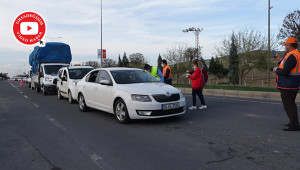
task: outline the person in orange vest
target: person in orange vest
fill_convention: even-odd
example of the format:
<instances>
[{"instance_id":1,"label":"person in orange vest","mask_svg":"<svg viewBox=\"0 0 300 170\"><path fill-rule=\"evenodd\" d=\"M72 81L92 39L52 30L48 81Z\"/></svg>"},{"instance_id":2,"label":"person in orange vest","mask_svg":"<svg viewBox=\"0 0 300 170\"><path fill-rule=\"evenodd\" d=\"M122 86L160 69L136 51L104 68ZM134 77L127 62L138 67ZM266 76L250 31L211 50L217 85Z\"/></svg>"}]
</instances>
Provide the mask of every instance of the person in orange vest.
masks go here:
<instances>
[{"instance_id":1,"label":"person in orange vest","mask_svg":"<svg viewBox=\"0 0 300 170\"><path fill-rule=\"evenodd\" d=\"M279 90L280 90L282 102L286 113L289 119L290 120L288 124L285 125L288 127L282 130L287 131L296 131L300 130L298 116L297 106L295 100L299 89L300 83L300 54L298 50L297 51L297 46L298 44L296 39L292 37L291 37L287 39L287 41L282 45L285 46L286 52L287 53L280 63L279 67L274 67L273 70L277 75L277 81L276 85Z\"/></svg>"},{"instance_id":2,"label":"person in orange vest","mask_svg":"<svg viewBox=\"0 0 300 170\"><path fill-rule=\"evenodd\" d=\"M164 82L167 84L172 85L172 73L171 68L167 65L167 61L166 60L162 60L161 65L163 68L163 72Z\"/></svg>"}]
</instances>

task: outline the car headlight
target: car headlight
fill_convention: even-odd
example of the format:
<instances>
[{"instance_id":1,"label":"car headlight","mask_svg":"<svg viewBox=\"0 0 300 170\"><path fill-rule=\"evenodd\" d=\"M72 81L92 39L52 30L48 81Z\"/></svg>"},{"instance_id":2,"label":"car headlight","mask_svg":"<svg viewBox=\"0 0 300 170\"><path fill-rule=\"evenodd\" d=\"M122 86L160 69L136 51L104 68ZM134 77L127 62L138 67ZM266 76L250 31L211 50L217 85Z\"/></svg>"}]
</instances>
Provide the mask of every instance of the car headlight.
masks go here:
<instances>
[{"instance_id":1,"label":"car headlight","mask_svg":"<svg viewBox=\"0 0 300 170\"><path fill-rule=\"evenodd\" d=\"M52 80L52 78L46 77L45 76L45 81L47 81L51 82Z\"/></svg>"},{"instance_id":2,"label":"car headlight","mask_svg":"<svg viewBox=\"0 0 300 170\"><path fill-rule=\"evenodd\" d=\"M184 98L184 96L182 92L180 92L180 98Z\"/></svg>"},{"instance_id":3,"label":"car headlight","mask_svg":"<svg viewBox=\"0 0 300 170\"><path fill-rule=\"evenodd\" d=\"M152 101L148 95L142 95L132 94L131 96L132 100L136 101L145 102L151 102Z\"/></svg>"}]
</instances>

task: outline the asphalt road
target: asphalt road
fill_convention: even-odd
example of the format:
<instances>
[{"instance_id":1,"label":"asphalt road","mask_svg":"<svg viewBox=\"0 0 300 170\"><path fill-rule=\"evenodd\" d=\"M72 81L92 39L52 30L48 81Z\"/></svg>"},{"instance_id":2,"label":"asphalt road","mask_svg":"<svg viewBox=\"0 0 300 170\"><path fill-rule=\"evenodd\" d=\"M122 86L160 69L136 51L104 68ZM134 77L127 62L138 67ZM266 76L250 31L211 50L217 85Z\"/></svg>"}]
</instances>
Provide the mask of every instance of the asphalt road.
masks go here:
<instances>
[{"instance_id":1,"label":"asphalt road","mask_svg":"<svg viewBox=\"0 0 300 170\"><path fill-rule=\"evenodd\" d=\"M58 100L56 95L41 96L43 95L31 90L25 86L21 88L17 82L0 81L0 170L26 169L35 170L66 169L73 170L80 169L87 170L91 169L152 170L156 169L169 170L215 169L219 170L224 169L300 169L300 132L282 132L283 125L288 122L282 106L280 102L269 102L205 96L208 107L206 110L187 111L185 115L176 117L150 120L138 120L126 125L117 123L113 115L95 110L84 113L79 111L78 104L68 104L66 99ZM191 106L191 95L186 95L188 106Z\"/></svg>"}]
</instances>

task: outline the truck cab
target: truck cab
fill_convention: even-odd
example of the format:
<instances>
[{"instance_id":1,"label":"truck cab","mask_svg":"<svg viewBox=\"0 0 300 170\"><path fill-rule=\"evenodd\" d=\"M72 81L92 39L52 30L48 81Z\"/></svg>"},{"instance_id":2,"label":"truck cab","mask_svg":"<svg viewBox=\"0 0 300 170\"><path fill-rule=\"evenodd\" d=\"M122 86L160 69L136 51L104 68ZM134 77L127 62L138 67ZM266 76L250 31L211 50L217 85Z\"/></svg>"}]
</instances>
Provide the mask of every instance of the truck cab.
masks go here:
<instances>
[{"instance_id":1,"label":"truck cab","mask_svg":"<svg viewBox=\"0 0 300 170\"><path fill-rule=\"evenodd\" d=\"M43 95L47 95L50 92L56 92L57 79L58 71L61 67L65 67L70 65L69 64L57 63L47 63L43 64L40 64L39 66L39 70L35 76L33 76L32 86L37 92L42 91Z\"/></svg>"}]
</instances>

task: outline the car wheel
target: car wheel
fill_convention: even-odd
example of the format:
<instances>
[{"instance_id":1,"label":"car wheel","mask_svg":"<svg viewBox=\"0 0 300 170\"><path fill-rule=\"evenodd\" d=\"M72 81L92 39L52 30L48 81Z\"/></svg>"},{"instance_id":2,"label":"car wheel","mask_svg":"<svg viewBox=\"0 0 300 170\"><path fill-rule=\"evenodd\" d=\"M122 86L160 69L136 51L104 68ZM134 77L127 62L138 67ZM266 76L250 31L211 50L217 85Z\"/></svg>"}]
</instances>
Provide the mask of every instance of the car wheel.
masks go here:
<instances>
[{"instance_id":1,"label":"car wheel","mask_svg":"<svg viewBox=\"0 0 300 170\"><path fill-rule=\"evenodd\" d=\"M74 102L74 98L73 100L72 95L70 91L68 91L68 100L70 104L73 104Z\"/></svg>"},{"instance_id":2,"label":"car wheel","mask_svg":"<svg viewBox=\"0 0 300 170\"><path fill-rule=\"evenodd\" d=\"M116 118L118 122L124 124L129 122L130 120L130 119L127 108L125 103L122 99L118 99L115 103L114 108L114 113Z\"/></svg>"},{"instance_id":3,"label":"car wheel","mask_svg":"<svg viewBox=\"0 0 300 170\"><path fill-rule=\"evenodd\" d=\"M84 112L88 111L88 107L86 105L84 96L81 94L80 93L78 100L80 110Z\"/></svg>"},{"instance_id":4,"label":"car wheel","mask_svg":"<svg viewBox=\"0 0 300 170\"><path fill-rule=\"evenodd\" d=\"M57 93L57 95L58 99L62 99L63 98L58 88Z\"/></svg>"},{"instance_id":5,"label":"car wheel","mask_svg":"<svg viewBox=\"0 0 300 170\"><path fill-rule=\"evenodd\" d=\"M47 95L48 94L47 91L46 92L44 85L42 88L42 93L43 95Z\"/></svg>"}]
</instances>

